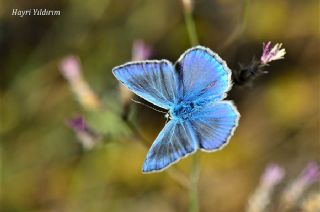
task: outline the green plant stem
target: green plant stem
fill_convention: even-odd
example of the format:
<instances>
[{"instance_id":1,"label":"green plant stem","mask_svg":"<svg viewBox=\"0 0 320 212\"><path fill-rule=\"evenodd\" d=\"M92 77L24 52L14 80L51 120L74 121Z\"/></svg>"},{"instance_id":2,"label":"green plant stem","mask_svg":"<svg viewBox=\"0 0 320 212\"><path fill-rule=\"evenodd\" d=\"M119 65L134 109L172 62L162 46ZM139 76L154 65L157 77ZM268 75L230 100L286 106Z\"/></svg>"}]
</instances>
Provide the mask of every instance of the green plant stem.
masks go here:
<instances>
[{"instance_id":1,"label":"green plant stem","mask_svg":"<svg viewBox=\"0 0 320 212\"><path fill-rule=\"evenodd\" d=\"M198 185L199 175L200 171L198 163L198 155L195 153L193 156L192 160L191 169L190 179L189 198L189 212L197 212L199 211L198 194Z\"/></svg>"},{"instance_id":2,"label":"green plant stem","mask_svg":"<svg viewBox=\"0 0 320 212\"><path fill-rule=\"evenodd\" d=\"M189 212L198 212L199 210L198 195L198 183L200 170L199 167L198 159L198 155L195 153L192 158L191 169L190 179L189 196ZM184 17L187 30L191 46L195 46L199 44L199 42L197 34L194 20L192 14L192 7L188 7L184 4Z\"/></svg>"},{"instance_id":3,"label":"green plant stem","mask_svg":"<svg viewBox=\"0 0 320 212\"><path fill-rule=\"evenodd\" d=\"M189 38L191 46L194 46L199 44L199 42L198 38L194 21L192 14L192 10L185 7L184 8L184 17L186 26L188 33Z\"/></svg>"}]
</instances>

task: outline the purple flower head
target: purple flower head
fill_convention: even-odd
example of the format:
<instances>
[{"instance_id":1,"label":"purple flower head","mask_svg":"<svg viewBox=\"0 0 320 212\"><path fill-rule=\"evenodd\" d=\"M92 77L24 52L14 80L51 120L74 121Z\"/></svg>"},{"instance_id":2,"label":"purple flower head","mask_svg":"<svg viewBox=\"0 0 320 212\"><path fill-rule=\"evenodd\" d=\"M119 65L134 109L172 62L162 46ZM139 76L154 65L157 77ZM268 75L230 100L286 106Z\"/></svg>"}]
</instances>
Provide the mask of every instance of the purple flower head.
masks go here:
<instances>
[{"instance_id":1,"label":"purple flower head","mask_svg":"<svg viewBox=\"0 0 320 212\"><path fill-rule=\"evenodd\" d=\"M83 117L79 116L77 116L66 121L67 126L69 126L74 131L77 136L79 141L84 149L88 150L91 149L97 145L99 140L99 136L92 131L88 126L86 122Z\"/></svg>"},{"instance_id":2,"label":"purple flower head","mask_svg":"<svg viewBox=\"0 0 320 212\"><path fill-rule=\"evenodd\" d=\"M267 187L272 187L279 183L283 178L285 174L285 170L276 164L269 164L266 168L261 178L261 184Z\"/></svg>"},{"instance_id":3,"label":"purple flower head","mask_svg":"<svg viewBox=\"0 0 320 212\"><path fill-rule=\"evenodd\" d=\"M299 177L302 182L304 182L304 184L308 185L320 180L320 169L317 163L313 162L310 162L305 168L302 172Z\"/></svg>"},{"instance_id":4,"label":"purple flower head","mask_svg":"<svg viewBox=\"0 0 320 212\"><path fill-rule=\"evenodd\" d=\"M152 48L142 40L135 40L132 47L132 59L133 61L137 61L149 59L152 53Z\"/></svg>"},{"instance_id":5,"label":"purple flower head","mask_svg":"<svg viewBox=\"0 0 320 212\"><path fill-rule=\"evenodd\" d=\"M78 57L71 55L69 56L68 56L63 59L62 60L59 66L62 74L67 80L72 80L76 78L80 77L81 73L81 67L80 62Z\"/></svg>"},{"instance_id":6,"label":"purple flower head","mask_svg":"<svg viewBox=\"0 0 320 212\"><path fill-rule=\"evenodd\" d=\"M283 43L277 43L271 50L270 44L271 46L271 44L270 40L267 44L263 43L263 51L262 55L260 59L261 64L265 65L272 61L277 60L283 59L286 52L284 48L282 49L281 50L282 44Z\"/></svg>"},{"instance_id":7,"label":"purple flower head","mask_svg":"<svg viewBox=\"0 0 320 212\"><path fill-rule=\"evenodd\" d=\"M86 132L88 131L88 127L83 117L79 116L72 118L66 121L67 125L77 133L81 133Z\"/></svg>"}]
</instances>

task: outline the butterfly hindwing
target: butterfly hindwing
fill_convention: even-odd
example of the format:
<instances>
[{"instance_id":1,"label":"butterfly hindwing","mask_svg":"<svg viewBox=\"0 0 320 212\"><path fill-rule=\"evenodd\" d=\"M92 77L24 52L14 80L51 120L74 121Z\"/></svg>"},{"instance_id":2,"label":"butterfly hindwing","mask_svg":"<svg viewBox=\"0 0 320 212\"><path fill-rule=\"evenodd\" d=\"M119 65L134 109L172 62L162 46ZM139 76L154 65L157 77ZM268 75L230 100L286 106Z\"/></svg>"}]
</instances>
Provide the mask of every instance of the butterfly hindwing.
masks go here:
<instances>
[{"instance_id":1,"label":"butterfly hindwing","mask_svg":"<svg viewBox=\"0 0 320 212\"><path fill-rule=\"evenodd\" d=\"M132 91L139 96L156 105L162 108L169 109L176 101L178 94L178 80L175 72L172 63L166 60L153 60L148 61L138 62L133 62L122 65L114 68L113 73L117 79L123 83L127 87Z\"/></svg>"},{"instance_id":2,"label":"butterfly hindwing","mask_svg":"<svg viewBox=\"0 0 320 212\"><path fill-rule=\"evenodd\" d=\"M176 64L176 68L179 76L179 80L182 85L182 95L181 99L188 101L197 100L195 99L213 98L217 100L221 100L225 97L225 93L231 88L231 70L227 66L225 62L216 54L209 49L201 46L197 46L186 51L179 59Z\"/></svg>"},{"instance_id":3,"label":"butterfly hindwing","mask_svg":"<svg viewBox=\"0 0 320 212\"><path fill-rule=\"evenodd\" d=\"M194 139L193 131L190 122L186 121L180 121L172 120L167 123L162 131L161 131L151 147L148 153L143 166L143 173L151 172L160 171L166 168L173 163L197 150L197 143Z\"/></svg>"},{"instance_id":4,"label":"butterfly hindwing","mask_svg":"<svg viewBox=\"0 0 320 212\"><path fill-rule=\"evenodd\" d=\"M221 148L226 145L229 139L232 135L236 127L237 127L240 115L234 105L229 101L221 101L216 103L206 106L193 114L192 120L190 121L198 142L199 144L199 148L204 151L214 151Z\"/></svg>"}]
</instances>

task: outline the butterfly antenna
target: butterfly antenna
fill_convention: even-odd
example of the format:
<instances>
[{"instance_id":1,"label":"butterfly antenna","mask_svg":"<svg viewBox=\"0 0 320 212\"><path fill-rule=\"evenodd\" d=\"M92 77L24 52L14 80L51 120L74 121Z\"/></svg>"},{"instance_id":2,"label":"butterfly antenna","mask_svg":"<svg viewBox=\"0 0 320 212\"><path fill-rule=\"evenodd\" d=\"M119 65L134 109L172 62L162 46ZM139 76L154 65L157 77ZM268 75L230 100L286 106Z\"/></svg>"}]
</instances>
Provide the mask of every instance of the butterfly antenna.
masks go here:
<instances>
[{"instance_id":1,"label":"butterfly antenna","mask_svg":"<svg viewBox=\"0 0 320 212\"><path fill-rule=\"evenodd\" d=\"M168 112L161 111L154 108L148 105L133 99L130 99L134 102L140 104L149 108L158 112L166 114Z\"/></svg>"}]
</instances>

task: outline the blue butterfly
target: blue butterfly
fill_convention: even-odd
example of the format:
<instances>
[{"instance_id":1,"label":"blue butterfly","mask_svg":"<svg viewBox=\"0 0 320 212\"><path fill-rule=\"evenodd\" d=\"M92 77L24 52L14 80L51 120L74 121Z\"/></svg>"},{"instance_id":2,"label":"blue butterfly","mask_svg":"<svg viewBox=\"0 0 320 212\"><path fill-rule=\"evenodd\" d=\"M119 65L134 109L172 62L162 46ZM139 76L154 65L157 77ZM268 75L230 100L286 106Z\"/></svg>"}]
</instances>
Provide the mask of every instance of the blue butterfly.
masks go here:
<instances>
[{"instance_id":1,"label":"blue butterfly","mask_svg":"<svg viewBox=\"0 0 320 212\"><path fill-rule=\"evenodd\" d=\"M113 73L117 79L133 92L148 101L157 106L167 110L170 120L165 126L152 145L148 153L143 166L144 173L161 171L185 157L193 153L198 149L209 152L218 150L225 146L232 135L238 124L240 115L231 101L222 101L226 96L226 92L230 90L232 85L231 78L231 71L220 57L209 49L201 46L197 46L188 50L173 64L167 60L150 60L138 62L130 62L114 68Z\"/></svg>"}]
</instances>

